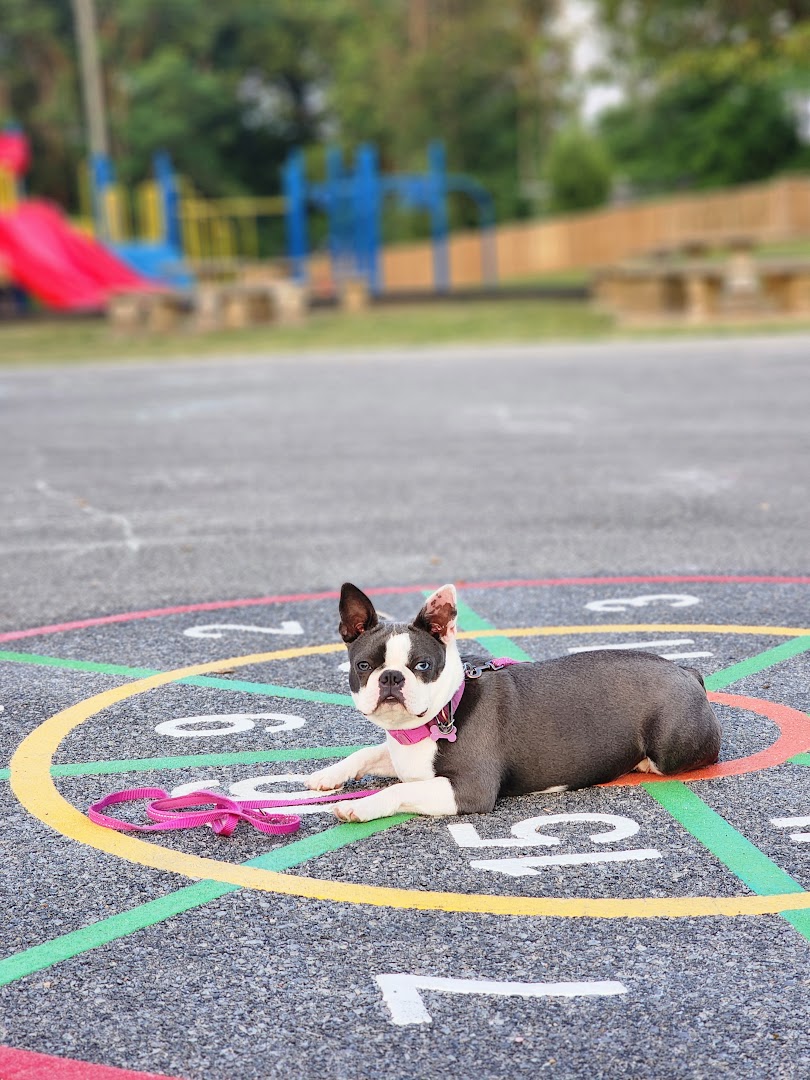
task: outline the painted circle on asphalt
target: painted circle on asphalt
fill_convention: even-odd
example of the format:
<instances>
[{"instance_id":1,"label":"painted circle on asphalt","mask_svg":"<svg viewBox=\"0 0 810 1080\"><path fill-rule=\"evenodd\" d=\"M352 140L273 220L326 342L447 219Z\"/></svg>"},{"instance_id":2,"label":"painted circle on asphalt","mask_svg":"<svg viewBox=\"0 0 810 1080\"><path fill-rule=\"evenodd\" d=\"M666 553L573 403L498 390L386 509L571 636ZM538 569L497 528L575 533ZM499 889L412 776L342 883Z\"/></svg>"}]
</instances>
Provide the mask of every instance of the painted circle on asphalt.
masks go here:
<instances>
[{"instance_id":1,"label":"painted circle on asphalt","mask_svg":"<svg viewBox=\"0 0 810 1080\"><path fill-rule=\"evenodd\" d=\"M221 659L154 675L98 694L52 716L23 741L12 759L11 778L14 793L29 812L67 837L141 865L253 889L319 899L400 908L520 915L630 917L762 914L810 908L810 892L802 891L769 896L597 898L525 897L399 889L288 874L191 855L95 826L57 791L49 773L53 755L72 732L110 706L189 677L276 660L291 660L344 651L340 642ZM778 764L810 747L810 722L804 714L783 704L729 694L711 694L712 701L750 711L775 723L780 735L768 749L680 777L688 781L740 775ZM702 632L711 634L798 637L810 635L810 629L791 627L656 623L485 629L464 633L465 638L555 636L586 634ZM655 782L649 775L634 774L609 786ZM570 579L564 583L613 584L618 579ZM506 582L469 585L474 588L535 584ZM75 623L39 629L50 634L75 627ZM378 594L422 591L412 588L400 590L375 590ZM211 610L229 605L194 605L195 610ZM148 612L149 616L172 612L176 609ZM112 616L109 621L128 621L126 616ZM320 594L317 599L331 599L334 594ZM147 613L133 613L131 618L145 617Z\"/></svg>"}]
</instances>

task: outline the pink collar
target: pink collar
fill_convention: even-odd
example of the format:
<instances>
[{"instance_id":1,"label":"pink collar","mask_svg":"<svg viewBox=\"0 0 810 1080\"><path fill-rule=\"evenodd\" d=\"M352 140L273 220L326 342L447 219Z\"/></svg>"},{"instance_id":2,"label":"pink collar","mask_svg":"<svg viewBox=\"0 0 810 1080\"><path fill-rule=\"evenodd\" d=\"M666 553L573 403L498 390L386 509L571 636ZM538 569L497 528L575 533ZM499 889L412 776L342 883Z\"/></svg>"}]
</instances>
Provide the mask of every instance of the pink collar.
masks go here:
<instances>
[{"instance_id":1,"label":"pink collar","mask_svg":"<svg viewBox=\"0 0 810 1080\"><path fill-rule=\"evenodd\" d=\"M388 730L388 734L401 745L412 745L430 738L435 742L441 739L446 739L450 742L455 742L457 734L454 722L454 713L464 693L465 681L463 681L451 699L440 711L437 715L427 722L415 728Z\"/></svg>"},{"instance_id":2,"label":"pink collar","mask_svg":"<svg viewBox=\"0 0 810 1080\"><path fill-rule=\"evenodd\" d=\"M454 721L454 714L463 695L467 679L478 679L485 670L496 670L521 662L508 658L497 658L480 665L474 665L468 662L464 663L464 679L452 698L435 717L416 728L388 730L388 734L401 745L414 745L429 738L436 742L443 738L452 743L456 741L457 731Z\"/></svg>"}]
</instances>

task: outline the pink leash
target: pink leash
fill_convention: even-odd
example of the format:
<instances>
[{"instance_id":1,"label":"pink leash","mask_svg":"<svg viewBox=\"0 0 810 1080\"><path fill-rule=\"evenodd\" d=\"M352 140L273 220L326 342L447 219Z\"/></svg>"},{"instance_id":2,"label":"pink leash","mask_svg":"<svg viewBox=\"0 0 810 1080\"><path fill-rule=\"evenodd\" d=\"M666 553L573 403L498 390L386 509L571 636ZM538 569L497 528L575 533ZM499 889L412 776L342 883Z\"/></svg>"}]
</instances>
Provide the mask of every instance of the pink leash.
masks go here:
<instances>
[{"instance_id":1,"label":"pink leash","mask_svg":"<svg viewBox=\"0 0 810 1080\"><path fill-rule=\"evenodd\" d=\"M298 815L264 814L263 809L334 802L364 797L377 792L373 790L321 796L312 796L294 800L262 799L237 801L215 793L203 790L172 798L164 789L144 787L124 790L107 795L90 806L87 817L95 824L120 831L152 832L197 827L210 824L215 834L227 837L233 833L240 820L246 821L260 832L272 835L281 835L295 832L300 828L301 820ZM152 800L146 807L146 813L153 823L144 825L134 824L102 813L108 806L142 799ZM209 807L212 803L214 809L199 809L188 813L191 807Z\"/></svg>"},{"instance_id":2,"label":"pink leash","mask_svg":"<svg viewBox=\"0 0 810 1080\"><path fill-rule=\"evenodd\" d=\"M153 832L210 825L216 834L227 837L233 833L240 820L244 820L262 833L277 835L293 833L300 828L301 820L297 815L263 814L262 809L336 802L375 794L377 789L323 796L312 796L294 800L233 800L221 795L203 790L172 798L161 788L134 788L112 793L91 805L87 815L95 824L120 831ZM465 679L450 702L430 723L415 729L388 732L400 743L419 742L426 738L455 740L457 735L452 715L462 696L466 680L480 678L484 670L496 671L520 662L507 658L497 658L482 664L464 663ZM152 799L146 808L147 816L152 819L153 824L137 825L102 813L108 806L142 799ZM187 812L191 807L206 807L212 804L214 809L203 809Z\"/></svg>"}]
</instances>

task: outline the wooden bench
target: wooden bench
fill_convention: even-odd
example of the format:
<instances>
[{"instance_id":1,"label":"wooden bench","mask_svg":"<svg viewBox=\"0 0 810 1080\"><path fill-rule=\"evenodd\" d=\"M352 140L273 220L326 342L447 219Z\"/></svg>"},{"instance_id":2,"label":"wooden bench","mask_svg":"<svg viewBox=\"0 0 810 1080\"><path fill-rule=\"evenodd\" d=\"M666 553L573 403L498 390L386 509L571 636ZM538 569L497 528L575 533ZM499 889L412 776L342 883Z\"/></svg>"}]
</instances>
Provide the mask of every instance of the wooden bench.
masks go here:
<instances>
[{"instance_id":1,"label":"wooden bench","mask_svg":"<svg viewBox=\"0 0 810 1080\"><path fill-rule=\"evenodd\" d=\"M196 327L201 330L208 330L224 328L235 329L266 323L275 323L281 325L295 325L303 322L308 306L306 289L298 283L285 280L272 280L264 282L209 283L200 285L196 292Z\"/></svg>"},{"instance_id":2,"label":"wooden bench","mask_svg":"<svg viewBox=\"0 0 810 1080\"><path fill-rule=\"evenodd\" d=\"M269 280L264 282L202 282L193 292L136 290L114 295L109 302L107 313L111 328L120 333L152 332L164 334L190 322L197 329L203 331L235 329L264 324L295 325L303 321L308 307L307 289L297 283L285 280Z\"/></svg>"},{"instance_id":3,"label":"wooden bench","mask_svg":"<svg viewBox=\"0 0 810 1080\"><path fill-rule=\"evenodd\" d=\"M144 291L123 292L112 296L108 304L107 315L111 326L116 332L131 333L146 330L157 333L163 333L177 328L187 315L191 308L191 300L188 294L180 292Z\"/></svg>"},{"instance_id":4,"label":"wooden bench","mask_svg":"<svg viewBox=\"0 0 810 1080\"><path fill-rule=\"evenodd\" d=\"M713 321L783 317L789 319L810 319L810 259L756 259L747 244L731 250L726 260L688 259L675 263L654 262L629 264L599 272L594 280L597 302L624 320L638 322L683 321L699 324Z\"/></svg>"}]
</instances>

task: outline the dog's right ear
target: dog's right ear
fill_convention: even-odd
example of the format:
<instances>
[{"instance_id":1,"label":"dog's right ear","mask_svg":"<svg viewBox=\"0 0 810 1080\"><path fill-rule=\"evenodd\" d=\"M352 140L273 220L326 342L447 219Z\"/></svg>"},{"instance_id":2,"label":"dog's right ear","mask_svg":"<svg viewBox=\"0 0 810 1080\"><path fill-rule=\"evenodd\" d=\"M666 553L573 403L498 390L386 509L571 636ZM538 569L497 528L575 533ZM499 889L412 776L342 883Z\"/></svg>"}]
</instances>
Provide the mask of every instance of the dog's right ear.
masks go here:
<instances>
[{"instance_id":1,"label":"dog's right ear","mask_svg":"<svg viewBox=\"0 0 810 1080\"><path fill-rule=\"evenodd\" d=\"M352 584L347 582L342 585L339 608L341 621L339 627L339 632L345 643L349 644L357 639L363 633L378 625L378 617L372 602L362 591Z\"/></svg>"}]
</instances>

